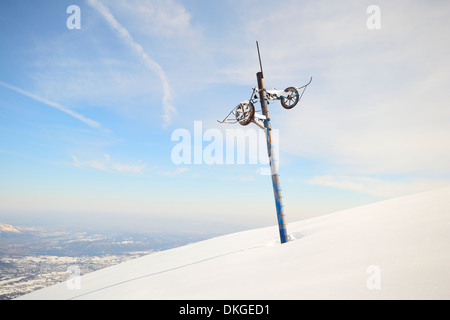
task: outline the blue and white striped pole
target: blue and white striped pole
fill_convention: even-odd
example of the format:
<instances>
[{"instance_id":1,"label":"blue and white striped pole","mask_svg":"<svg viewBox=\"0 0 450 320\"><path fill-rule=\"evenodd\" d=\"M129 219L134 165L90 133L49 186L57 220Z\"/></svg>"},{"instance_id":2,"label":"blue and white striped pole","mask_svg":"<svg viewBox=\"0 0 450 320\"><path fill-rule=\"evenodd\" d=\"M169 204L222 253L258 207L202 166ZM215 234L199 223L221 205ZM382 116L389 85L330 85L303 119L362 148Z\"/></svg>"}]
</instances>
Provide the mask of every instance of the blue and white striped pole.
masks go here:
<instances>
[{"instance_id":1,"label":"blue and white striped pole","mask_svg":"<svg viewBox=\"0 0 450 320\"><path fill-rule=\"evenodd\" d=\"M265 117L264 126L266 133L267 146L270 165L275 200L277 215L280 237L281 243L284 243L288 241L288 235L286 230L286 226L282 201L278 172L276 167L274 154L272 151L272 131L270 121L269 113L267 105L265 84L262 71L257 73L257 79L258 83L259 95L261 106L262 113Z\"/></svg>"}]
</instances>

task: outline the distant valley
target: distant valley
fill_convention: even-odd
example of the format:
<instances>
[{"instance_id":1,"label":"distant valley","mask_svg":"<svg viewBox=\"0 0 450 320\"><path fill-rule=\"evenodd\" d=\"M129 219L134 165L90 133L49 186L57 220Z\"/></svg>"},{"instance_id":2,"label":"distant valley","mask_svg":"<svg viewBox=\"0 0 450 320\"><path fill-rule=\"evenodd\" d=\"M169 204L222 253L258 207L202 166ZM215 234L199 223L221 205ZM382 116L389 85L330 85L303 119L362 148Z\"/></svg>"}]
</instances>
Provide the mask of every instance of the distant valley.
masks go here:
<instances>
[{"instance_id":1,"label":"distant valley","mask_svg":"<svg viewBox=\"0 0 450 320\"><path fill-rule=\"evenodd\" d=\"M93 233L46 227L14 226L0 222L0 300L8 300L44 287L65 281L71 276L69 269L74 266L78 268L82 274L90 272L158 251L167 249L202 240L209 237L203 234L188 233L176 234L170 234L158 232L142 233L109 232Z\"/></svg>"}]
</instances>

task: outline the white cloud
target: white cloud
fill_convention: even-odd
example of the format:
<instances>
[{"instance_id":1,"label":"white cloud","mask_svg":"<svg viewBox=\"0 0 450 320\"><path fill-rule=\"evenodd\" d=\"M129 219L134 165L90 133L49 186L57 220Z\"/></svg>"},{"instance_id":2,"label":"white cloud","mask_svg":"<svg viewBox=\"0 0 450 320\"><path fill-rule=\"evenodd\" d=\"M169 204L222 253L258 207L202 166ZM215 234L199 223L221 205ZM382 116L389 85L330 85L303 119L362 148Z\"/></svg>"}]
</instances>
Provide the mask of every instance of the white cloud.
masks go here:
<instances>
[{"instance_id":1,"label":"white cloud","mask_svg":"<svg viewBox=\"0 0 450 320\"><path fill-rule=\"evenodd\" d=\"M170 177L172 178L178 176L183 173L188 171L188 168L184 167L180 167L172 171L159 171L158 174L162 176Z\"/></svg>"},{"instance_id":2,"label":"white cloud","mask_svg":"<svg viewBox=\"0 0 450 320\"><path fill-rule=\"evenodd\" d=\"M138 164L132 165L119 163L115 163L111 165L111 169L112 169L118 172L138 173L141 173L142 171L146 166L145 164Z\"/></svg>"},{"instance_id":3,"label":"white cloud","mask_svg":"<svg viewBox=\"0 0 450 320\"><path fill-rule=\"evenodd\" d=\"M101 159L91 160L79 160L78 157L72 155L73 162L71 164L72 166L83 169L94 169L107 172L114 173L127 173L140 174L145 169L147 165L139 163L137 164L128 164L120 163L112 161L110 155L106 154Z\"/></svg>"},{"instance_id":4,"label":"white cloud","mask_svg":"<svg viewBox=\"0 0 450 320\"><path fill-rule=\"evenodd\" d=\"M382 198L387 198L396 197L404 195L446 187L450 186L450 182L442 180L426 180L404 181L390 181L376 178L361 176L340 176L326 175L324 176L318 176L308 180L307 183L314 185L320 185L345 190L355 191L356 192Z\"/></svg>"},{"instance_id":5,"label":"white cloud","mask_svg":"<svg viewBox=\"0 0 450 320\"><path fill-rule=\"evenodd\" d=\"M368 30L366 24L368 3L306 1L301 3L289 2L292 9L285 13L285 20L281 19L281 13L259 18L259 31L263 39L266 83L284 86L301 84L311 74L314 78L301 103L293 110L284 110L276 104L271 105L273 127L280 127L280 139L283 152L287 152L325 163L329 172L349 175L396 174L450 174L450 111L448 104L450 93L447 87L450 80L450 40L444 37L442 30L450 29L450 21L446 14L450 8L450 4L444 0L431 3L418 1L402 2L382 1L377 4L381 7L382 30ZM254 22L251 15L248 20L249 25ZM252 32L256 36L258 31L256 26ZM301 16L294 20L296 14Z\"/></svg>"},{"instance_id":6,"label":"white cloud","mask_svg":"<svg viewBox=\"0 0 450 320\"><path fill-rule=\"evenodd\" d=\"M191 15L184 6L172 0L146 1L148 0L110 1L107 4L117 9L116 11L121 13L132 16L134 21L129 21L130 24L139 24L135 31L147 34L150 33L154 36L160 37L181 38L188 37L190 41L196 36L198 36L197 31L193 27L191 23Z\"/></svg>"},{"instance_id":7,"label":"white cloud","mask_svg":"<svg viewBox=\"0 0 450 320\"><path fill-rule=\"evenodd\" d=\"M145 52L142 46L135 41L127 29L120 24L112 14L107 7L97 0L88 0L88 3L102 15L108 23L134 52L140 57L145 66L159 77L162 85L163 93L163 107L164 113L163 118L166 125L170 123L174 114L176 114L176 110L172 104L172 95L170 86L165 72L162 67Z\"/></svg>"}]
</instances>

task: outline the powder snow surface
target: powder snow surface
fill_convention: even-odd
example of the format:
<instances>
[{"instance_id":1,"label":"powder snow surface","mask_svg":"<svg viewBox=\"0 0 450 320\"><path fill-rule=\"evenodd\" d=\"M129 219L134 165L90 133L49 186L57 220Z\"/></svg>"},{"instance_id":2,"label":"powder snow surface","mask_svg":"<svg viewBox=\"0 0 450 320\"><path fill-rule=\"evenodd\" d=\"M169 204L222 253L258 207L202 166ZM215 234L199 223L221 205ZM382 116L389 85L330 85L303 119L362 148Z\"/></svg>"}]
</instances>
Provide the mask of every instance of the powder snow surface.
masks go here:
<instances>
[{"instance_id":1,"label":"powder snow surface","mask_svg":"<svg viewBox=\"0 0 450 320\"><path fill-rule=\"evenodd\" d=\"M80 289L69 289L66 282L25 295L21 299L450 299L450 189L441 189L372 204L320 217L288 224L287 229L293 241L280 245L277 226L227 235L152 254L82 276L79 283Z\"/></svg>"}]
</instances>

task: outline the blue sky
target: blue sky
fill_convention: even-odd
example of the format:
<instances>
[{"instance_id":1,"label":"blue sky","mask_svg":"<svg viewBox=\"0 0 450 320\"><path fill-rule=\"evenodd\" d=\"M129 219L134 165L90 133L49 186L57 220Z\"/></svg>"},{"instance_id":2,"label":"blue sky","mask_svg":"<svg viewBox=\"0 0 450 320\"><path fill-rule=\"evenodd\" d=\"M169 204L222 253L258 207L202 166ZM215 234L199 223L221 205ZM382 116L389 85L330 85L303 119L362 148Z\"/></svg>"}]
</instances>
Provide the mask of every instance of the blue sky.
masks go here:
<instances>
[{"instance_id":1,"label":"blue sky","mask_svg":"<svg viewBox=\"0 0 450 320\"><path fill-rule=\"evenodd\" d=\"M270 177L258 174L261 165L175 165L170 157L176 142L171 140L172 133L179 128L194 132L194 121L202 121L203 132L211 128L223 133L231 128L217 123L239 102L248 98L256 82L258 68L255 41L259 41L262 53L266 86L280 88L304 85L312 75L313 81L298 107L285 111L278 102L270 104L272 124L280 133L280 174L288 222L407 194L448 186L450 181L450 117L449 100L450 42L448 38L450 6L447 1L379 1L381 29L371 30L367 27L369 1L279 1L275 7L272 1L152 1L148 0L22 1L5 0L0 5L0 220L19 222L34 217L36 221L45 216L74 218L99 217L98 221L112 217L120 225L135 225L137 221L165 221L194 221L197 226L215 225L258 226L276 224L276 216ZM66 22L70 15L65 10L74 3L80 7L81 29L68 30Z\"/></svg>"}]
</instances>

